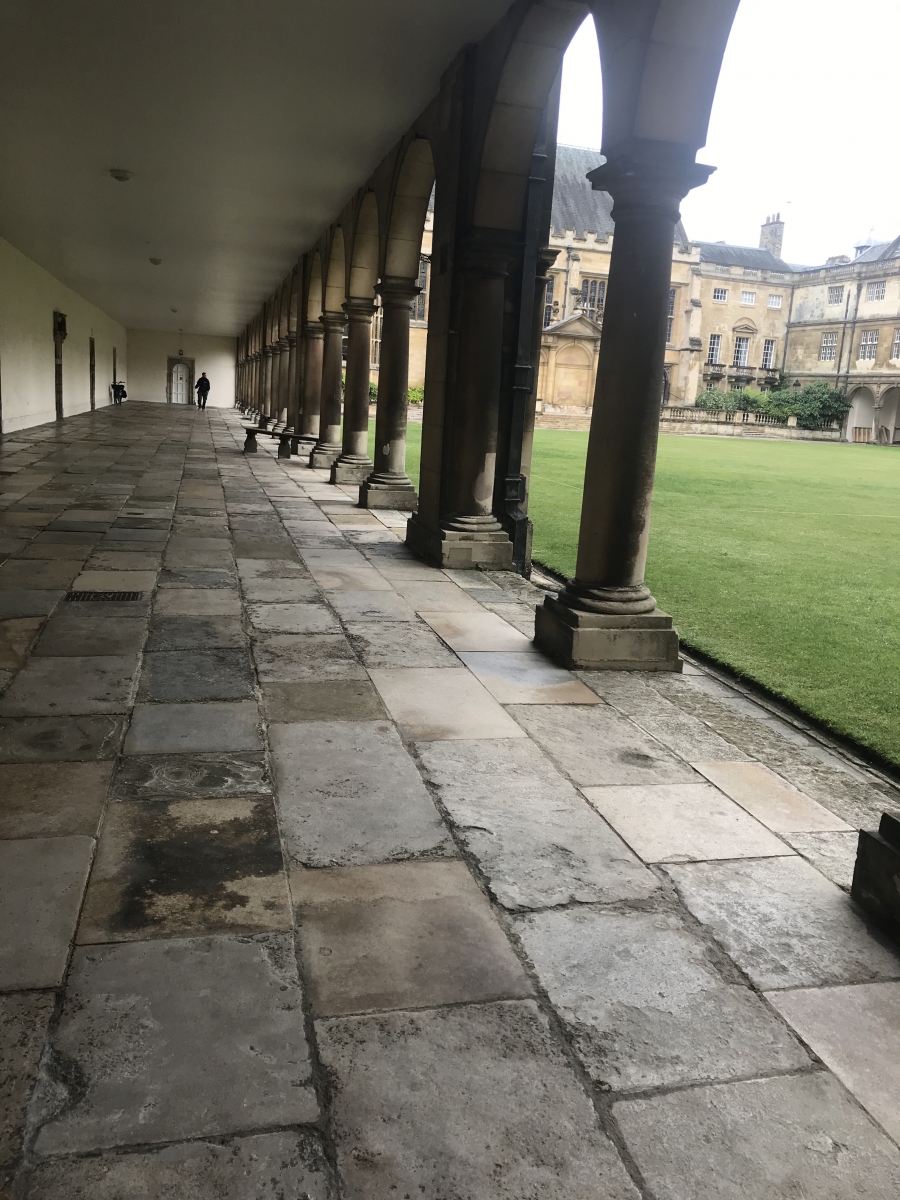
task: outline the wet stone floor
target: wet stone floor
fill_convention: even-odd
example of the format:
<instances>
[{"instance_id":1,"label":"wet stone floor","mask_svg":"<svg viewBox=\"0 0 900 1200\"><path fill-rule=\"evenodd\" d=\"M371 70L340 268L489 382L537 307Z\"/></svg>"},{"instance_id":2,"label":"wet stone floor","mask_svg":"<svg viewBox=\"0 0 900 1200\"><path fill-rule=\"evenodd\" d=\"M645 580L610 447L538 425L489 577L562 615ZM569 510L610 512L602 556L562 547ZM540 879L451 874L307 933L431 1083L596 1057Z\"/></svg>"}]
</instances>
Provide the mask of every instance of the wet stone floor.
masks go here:
<instances>
[{"instance_id":1,"label":"wet stone floor","mask_svg":"<svg viewBox=\"0 0 900 1200\"><path fill-rule=\"evenodd\" d=\"M406 514L359 511L352 495L296 460L277 461L271 438L245 459L237 413L131 404L6 436L0 449L0 1189L3 1200L721 1200L895 1200L900 1191L900 956L864 922L847 897L857 829L899 806L892 784L797 723L689 662L681 675L567 673L542 658L529 640L540 589L512 575L438 571L413 559L402 544Z\"/></svg>"}]
</instances>

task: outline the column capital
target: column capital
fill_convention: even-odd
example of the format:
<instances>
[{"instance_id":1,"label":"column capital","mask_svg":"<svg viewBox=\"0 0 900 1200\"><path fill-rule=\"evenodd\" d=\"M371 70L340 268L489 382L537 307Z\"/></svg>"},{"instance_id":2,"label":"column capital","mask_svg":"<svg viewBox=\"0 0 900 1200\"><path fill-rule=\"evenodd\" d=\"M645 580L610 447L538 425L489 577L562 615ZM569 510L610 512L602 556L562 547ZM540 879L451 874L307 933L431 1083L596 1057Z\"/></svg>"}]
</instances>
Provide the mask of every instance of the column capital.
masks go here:
<instances>
[{"instance_id":1,"label":"column capital","mask_svg":"<svg viewBox=\"0 0 900 1200\"><path fill-rule=\"evenodd\" d=\"M345 312L324 311L321 315L319 319L324 329L331 329L335 331L342 331L348 321Z\"/></svg>"},{"instance_id":2,"label":"column capital","mask_svg":"<svg viewBox=\"0 0 900 1200\"><path fill-rule=\"evenodd\" d=\"M324 328L320 321L307 322L304 326L304 333L307 339L322 339L324 336Z\"/></svg>"},{"instance_id":3,"label":"column capital","mask_svg":"<svg viewBox=\"0 0 900 1200\"><path fill-rule=\"evenodd\" d=\"M682 145L645 139L633 139L609 155L607 160L586 175L594 190L609 192L614 202L613 217L618 208L618 220L634 211L660 209L674 222L679 219L679 204L690 190L705 183L715 168L694 162L695 152Z\"/></svg>"},{"instance_id":4,"label":"column capital","mask_svg":"<svg viewBox=\"0 0 900 1200\"><path fill-rule=\"evenodd\" d=\"M374 315L376 305L374 299L351 297L342 306L349 321L353 322L370 323Z\"/></svg>"},{"instance_id":5,"label":"column capital","mask_svg":"<svg viewBox=\"0 0 900 1200\"><path fill-rule=\"evenodd\" d=\"M275 348L271 345L267 345L262 348L261 353L267 357L271 357L275 352Z\"/></svg>"},{"instance_id":6,"label":"column capital","mask_svg":"<svg viewBox=\"0 0 900 1200\"><path fill-rule=\"evenodd\" d=\"M297 331L293 331L288 333L286 340L289 347L295 346L298 340L298 335Z\"/></svg>"},{"instance_id":7,"label":"column capital","mask_svg":"<svg viewBox=\"0 0 900 1200\"><path fill-rule=\"evenodd\" d=\"M462 271L468 274L497 278L504 278L508 275L511 263L522 253L523 245L517 232L481 227L475 227L470 229L461 241L459 248L459 264Z\"/></svg>"},{"instance_id":8,"label":"column capital","mask_svg":"<svg viewBox=\"0 0 900 1200\"><path fill-rule=\"evenodd\" d=\"M381 298L383 305L409 305L422 290L414 279L398 276L384 276L376 286L376 291Z\"/></svg>"}]
</instances>

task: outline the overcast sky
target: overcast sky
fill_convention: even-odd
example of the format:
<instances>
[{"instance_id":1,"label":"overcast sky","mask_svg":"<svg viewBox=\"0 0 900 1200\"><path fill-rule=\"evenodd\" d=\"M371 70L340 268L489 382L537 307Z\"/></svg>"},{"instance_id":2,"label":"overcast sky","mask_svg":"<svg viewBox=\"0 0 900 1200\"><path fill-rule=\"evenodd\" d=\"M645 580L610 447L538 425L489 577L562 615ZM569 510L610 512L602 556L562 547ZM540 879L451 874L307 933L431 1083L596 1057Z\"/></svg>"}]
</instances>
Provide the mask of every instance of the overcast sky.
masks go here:
<instances>
[{"instance_id":1,"label":"overcast sky","mask_svg":"<svg viewBox=\"0 0 900 1200\"><path fill-rule=\"evenodd\" d=\"M742 0L724 59L710 125L708 143L696 158L718 168L707 185L692 192L682 204L682 216L690 238L757 246L760 226L767 214L780 210L786 226L783 256L789 261L814 265L835 254L847 253L874 228L876 237L887 239L900 235L900 0ZM601 142L600 68L595 34L590 19L577 34L565 58L559 130L559 141L599 149Z\"/></svg>"}]
</instances>

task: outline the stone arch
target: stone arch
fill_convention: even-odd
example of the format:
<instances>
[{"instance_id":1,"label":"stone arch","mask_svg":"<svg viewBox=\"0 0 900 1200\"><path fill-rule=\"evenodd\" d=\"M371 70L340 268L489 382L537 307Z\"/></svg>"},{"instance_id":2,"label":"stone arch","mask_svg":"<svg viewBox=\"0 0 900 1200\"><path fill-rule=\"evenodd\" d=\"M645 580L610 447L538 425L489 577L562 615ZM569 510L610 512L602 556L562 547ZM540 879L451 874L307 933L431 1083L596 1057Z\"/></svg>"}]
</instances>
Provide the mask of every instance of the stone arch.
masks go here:
<instances>
[{"instance_id":1,"label":"stone arch","mask_svg":"<svg viewBox=\"0 0 900 1200\"><path fill-rule=\"evenodd\" d=\"M324 289L324 308L326 312L341 312L343 303L346 299L346 271L345 246L343 229L338 225L332 233L329 257Z\"/></svg>"},{"instance_id":2,"label":"stone arch","mask_svg":"<svg viewBox=\"0 0 900 1200\"><path fill-rule=\"evenodd\" d=\"M898 427L898 404L900 404L900 386L895 385L886 389L880 398L881 402L880 408L876 412L878 427L878 441L884 444L892 444L900 431Z\"/></svg>"},{"instance_id":3,"label":"stone arch","mask_svg":"<svg viewBox=\"0 0 900 1200\"><path fill-rule=\"evenodd\" d=\"M643 146L693 161L696 151L705 144L709 118L722 58L739 0L587 0L538 0L524 12L505 59L495 93L483 147L474 208L474 225L509 230L521 228L526 185L541 117L568 44L589 11L593 16L600 48L603 106L603 156L639 153Z\"/></svg>"},{"instance_id":4,"label":"stone arch","mask_svg":"<svg viewBox=\"0 0 900 1200\"><path fill-rule=\"evenodd\" d=\"M848 414L847 423L847 440L851 442L867 442L875 440L875 417L874 396L870 388L866 386L856 388L850 395L851 407Z\"/></svg>"},{"instance_id":5,"label":"stone arch","mask_svg":"<svg viewBox=\"0 0 900 1200\"><path fill-rule=\"evenodd\" d=\"M556 356L553 403L561 405L585 408L591 406L594 384L594 365L593 356L588 348L578 342L572 341L560 348Z\"/></svg>"},{"instance_id":6,"label":"stone arch","mask_svg":"<svg viewBox=\"0 0 900 1200\"><path fill-rule=\"evenodd\" d=\"M372 300L378 276L379 248L379 224L377 200L374 192L366 191L358 210L354 227L349 275L349 297Z\"/></svg>"},{"instance_id":7,"label":"stone arch","mask_svg":"<svg viewBox=\"0 0 900 1200\"><path fill-rule=\"evenodd\" d=\"M323 286L321 256L318 250L313 255L310 268L307 295L307 322L318 321L323 311Z\"/></svg>"},{"instance_id":8,"label":"stone arch","mask_svg":"<svg viewBox=\"0 0 900 1200\"><path fill-rule=\"evenodd\" d=\"M427 138L417 137L410 142L403 157L391 203L383 275L414 280L418 275L422 240L429 200L435 183L435 169L430 142Z\"/></svg>"}]
</instances>

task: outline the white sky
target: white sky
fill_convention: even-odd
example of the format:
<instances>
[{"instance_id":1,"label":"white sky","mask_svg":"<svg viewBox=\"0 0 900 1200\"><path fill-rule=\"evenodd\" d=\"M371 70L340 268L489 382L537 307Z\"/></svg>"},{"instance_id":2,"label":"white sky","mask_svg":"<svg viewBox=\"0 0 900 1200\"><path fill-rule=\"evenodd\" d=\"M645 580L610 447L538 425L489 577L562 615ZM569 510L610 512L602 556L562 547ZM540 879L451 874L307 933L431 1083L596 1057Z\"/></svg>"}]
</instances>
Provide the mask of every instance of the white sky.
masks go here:
<instances>
[{"instance_id":1,"label":"white sky","mask_svg":"<svg viewBox=\"0 0 900 1200\"><path fill-rule=\"evenodd\" d=\"M786 223L783 255L788 261L814 265L835 254L847 253L872 230L884 240L900 235L900 68L900 0L742 0L724 59L706 147L696 159L717 167L708 184L691 192L682 205L682 216L690 238L757 246L760 225L768 214L780 211ZM593 24L590 18L576 35L565 57L558 141L593 148L601 145L600 65Z\"/></svg>"}]
</instances>

